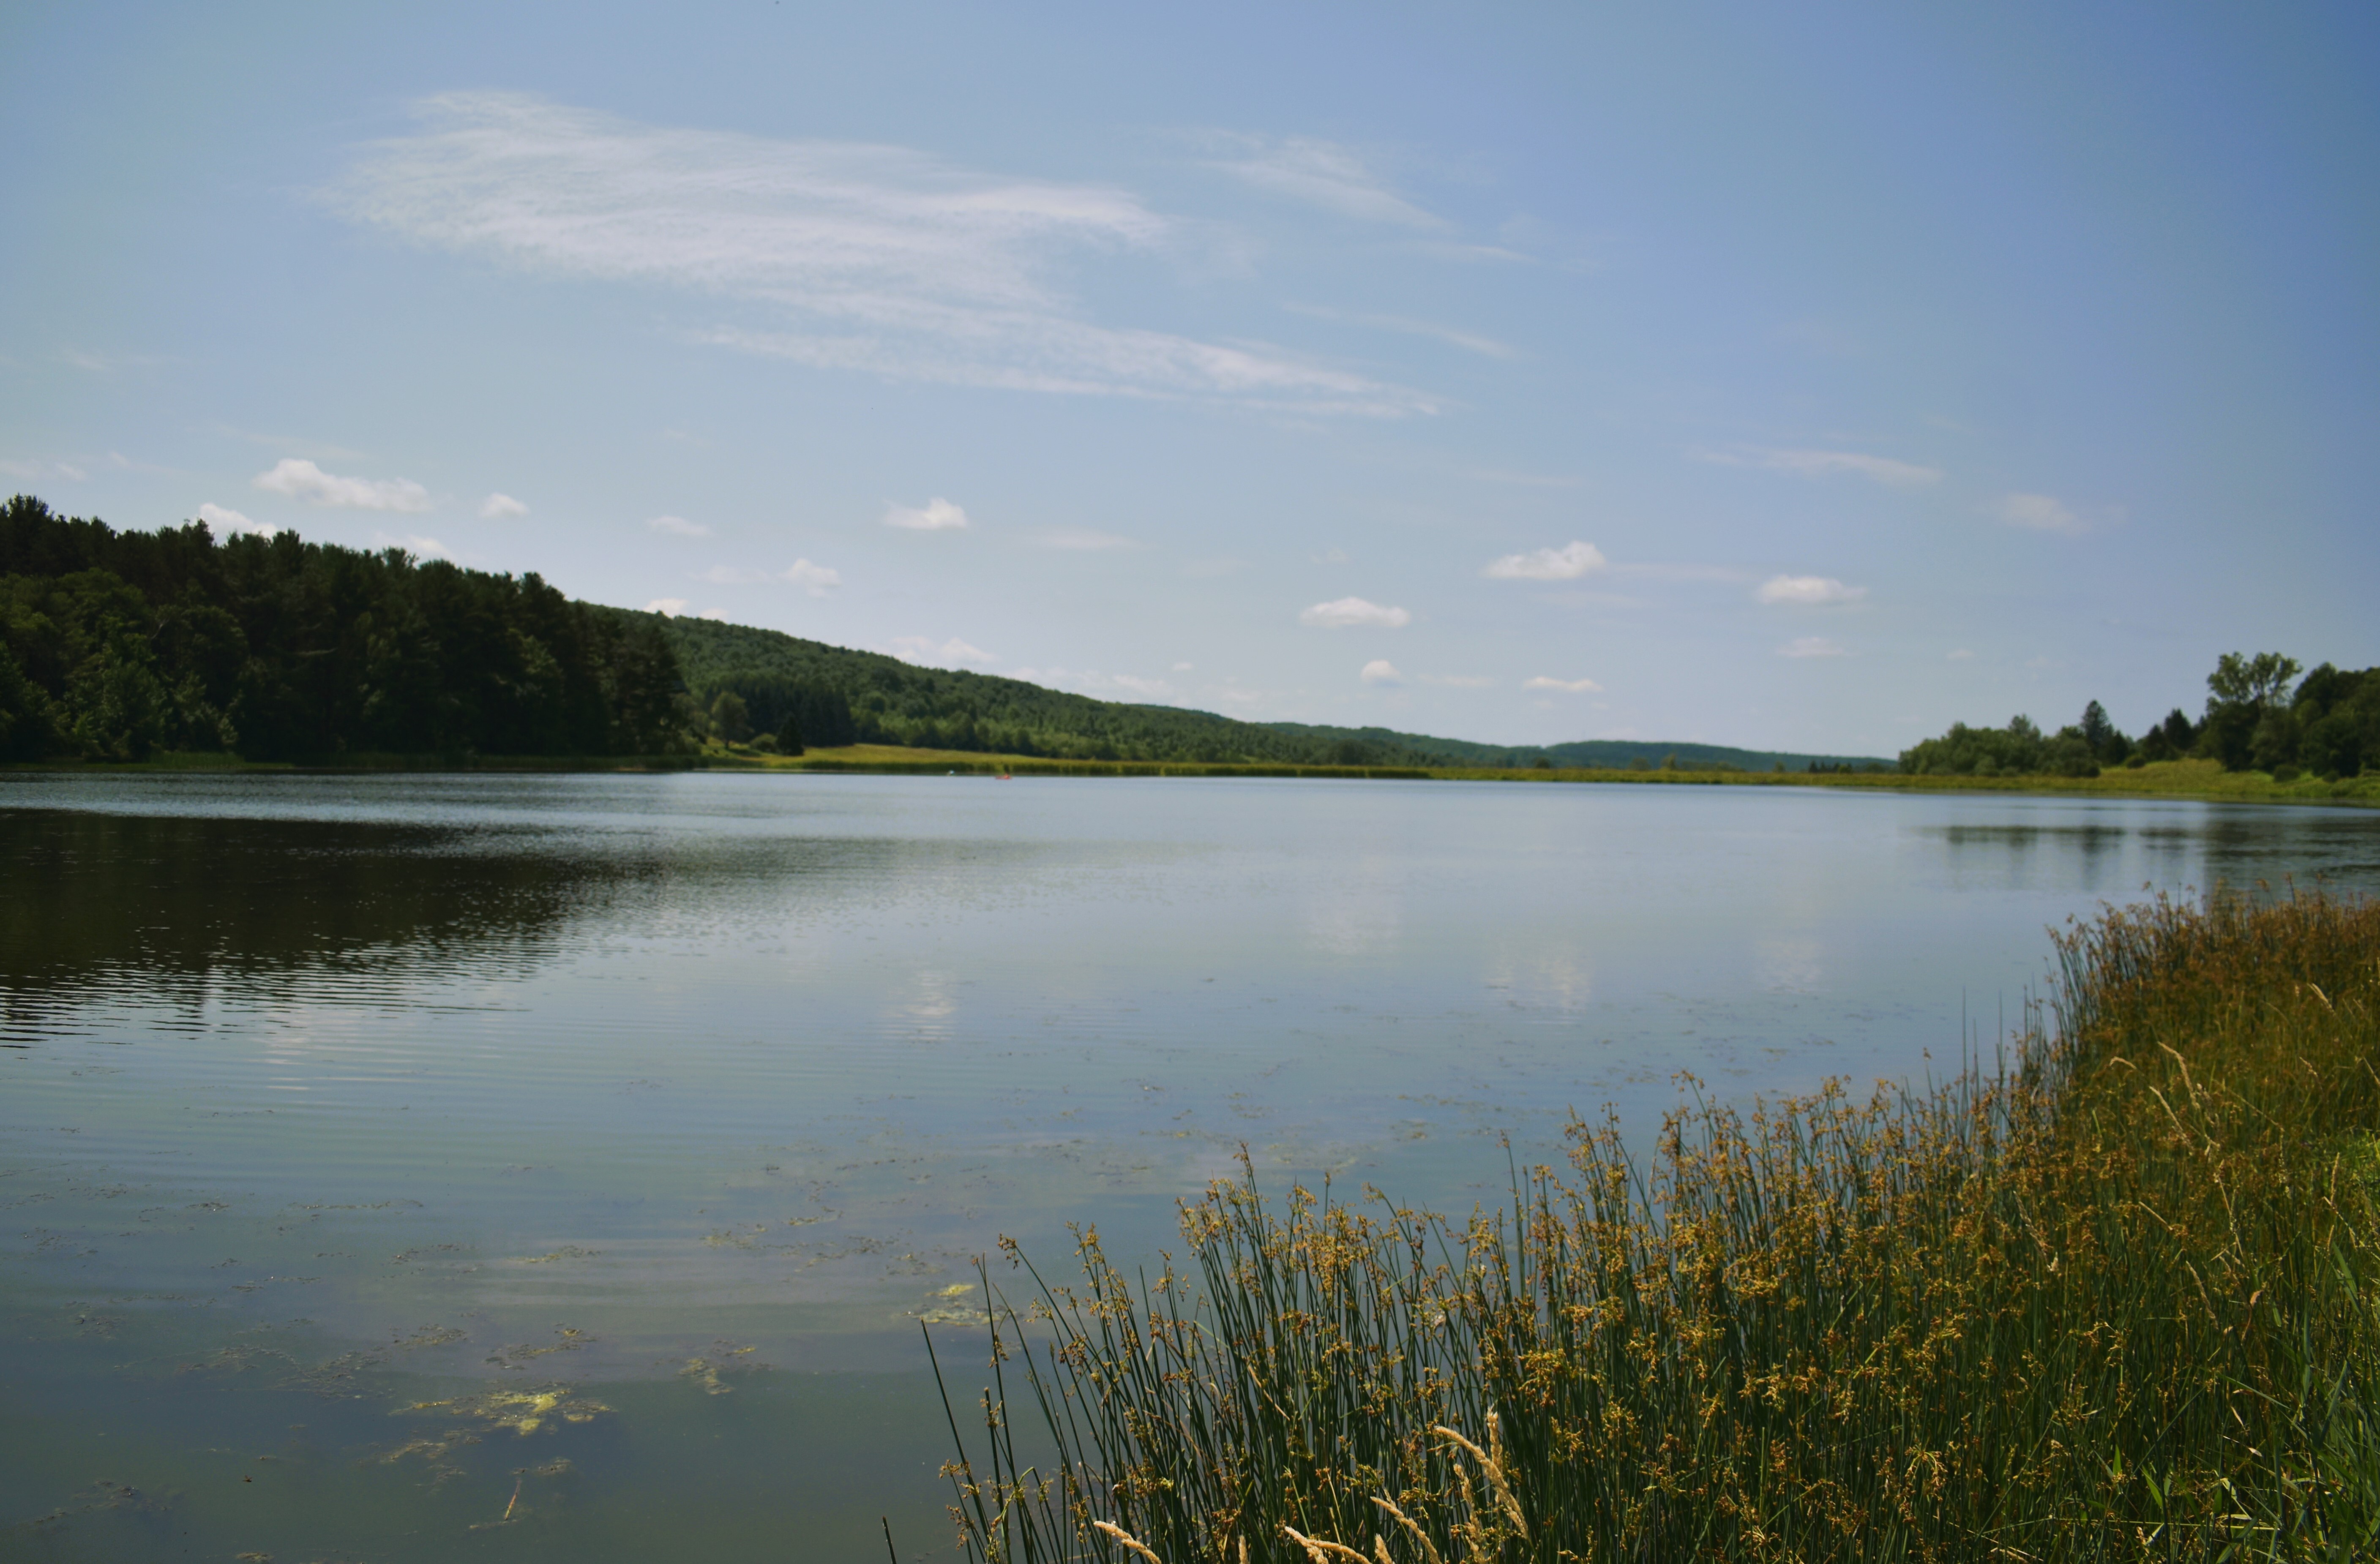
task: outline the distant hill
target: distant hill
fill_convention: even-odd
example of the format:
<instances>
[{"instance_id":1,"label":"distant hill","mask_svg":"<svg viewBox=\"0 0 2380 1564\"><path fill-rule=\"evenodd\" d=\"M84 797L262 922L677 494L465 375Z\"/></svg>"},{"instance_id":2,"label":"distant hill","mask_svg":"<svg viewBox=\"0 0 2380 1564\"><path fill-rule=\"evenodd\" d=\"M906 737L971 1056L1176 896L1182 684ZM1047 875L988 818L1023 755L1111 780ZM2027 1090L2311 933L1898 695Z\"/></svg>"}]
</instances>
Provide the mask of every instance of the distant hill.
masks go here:
<instances>
[{"instance_id":1,"label":"distant hill","mask_svg":"<svg viewBox=\"0 0 2380 1564\"><path fill-rule=\"evenodd\" d=\"M1445 764L1525 769L1541 758L1560 768L1626 769L1638 763L1658 768L1672 758L1682 769L1711 769L1723 766L1750 770L1770 770L1780 765L1790 770L1804 770L1814 764L1823 768L1893 769L1894 761L1881 758L1795 752L1763 751L1686 742L1617 740L1584 740L1542 746L1497 746L1448 738L1403 734L1382 728L1349 729L1273 722L1275 729L1320 735L1347 735L1365 741L1425 748L1445 757Z\"/></svg>"},{"instance_id":2,"label":"distant hill","mask_svg":"<svg viewBox=\"0 0 2380 1564\"><path fill-rule=\"evenodd\" d=\"M656 625L674 649L694 702L709 709L722 693L741 698L756 731L775 731L789 715L798 715L808 743L861 742L1061 758L1324 765L1529 767L1542 757L1557 767L1624 767L1639 759L1657 767L1672 754L1681 767L1804 770L1810 765L1886 766L1869 758L1744 750L1707 745L1590 741L1547 746L1500 746L1378 728L1248 722L1190 709L1100 700L996 675L917 666L883 654L848 649L748 625L624 612L624 618ZM848 709L848 729L829 712L832 706Z\"/></svg>"}]
</instances>

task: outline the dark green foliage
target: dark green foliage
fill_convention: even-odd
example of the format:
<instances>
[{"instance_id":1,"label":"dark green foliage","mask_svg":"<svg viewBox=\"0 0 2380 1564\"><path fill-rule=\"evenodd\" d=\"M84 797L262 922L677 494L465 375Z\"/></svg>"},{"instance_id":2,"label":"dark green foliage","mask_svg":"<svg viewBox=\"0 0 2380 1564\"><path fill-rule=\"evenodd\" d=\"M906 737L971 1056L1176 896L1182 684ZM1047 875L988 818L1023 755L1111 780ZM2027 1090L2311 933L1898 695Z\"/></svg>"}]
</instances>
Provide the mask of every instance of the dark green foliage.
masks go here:
<instances>
[{"instance_id":1,"label":"dark green foliage","mask_svg":"<svg viewBox=\"0 0 2380 1564\"><path fill-rule=\"evenodd\" d=\"M1972 729L1957 723L1943 736L1921 742L1900 757L1900 770L1909 774L1995 776L2037 774L2079 777L2097 776L2103 757L2118 764L2131 745L2110 723L2098 702L2092 701L2082 721L2046 737L2027 716L2015 716L2005 729Z\"/></svg>"},{"instance_id":2,"label":"dark green foliage","mask_svg":"<svg viewBox=\"0 0 2380 1564\"><path fill-rule=\"evenodd\" d=\"M536 576L495 576L390 551L375 553L303 541L294 534L215 540L200 523L142 534L55 515L38 500L19 495L0 509L0 754L21 759L56 754L135 761L159 749L230 750L256 759L321 759L353 754L553 756L660 753L678 745L677 666L667 643L650 626L614 611L570 600Z\"/></svg>"},{"instance_id":3,"label":"dark green foliage","mask_svg":"<svg viewBox=\"0 0 2380 1564\"><path fill-rule=\"evenodd\" d=\"M1973 728L1956 722L1943 736L1924 741L1900 756L1900 770L1909 774L1995 776L2046 773L2072 759L2071 750L2061 751L2053 762L2049 741L2028 717L2018 715L2004 729Z\"/></svg>"},{"instance_id":4,"label":"dark green foliage","mask_svg":"<svg viewBox=\"0 0 2380 1564\"><path fill-rule=\"evenodd\" d=\"M2163 721L2148 730L2136 747L2135 756L2142 763L2168 761L2182 758L2192 753L2198 741L2198 730L2180 709L2175 708Z\"/></svg>"},{"instance_id":5,"label":"dark green foliage","mask_svg":"<svg viewBox=\"0 0 2380 1564\"><path fill-rule=\"evenodd\" d=\"M2240 653L2224 653L2206 682L2210 692L2196 753L2219 761L2228 770L2269 770L2292 760L2300 734L2282 698L2289 680L2301 670L2296 660L2270 651L2252 657Z\"/></svg>"},{"instance_id":6,"label":"dark green foliage","mask_svg":"<svg viewBox=\"0 0 2380 1564\"><path fill-rule=\"evenodd\" d=\"M2299 670L2295 661L2272 652L2251 658L2227 653L2208 680L2210 691L2205 718L2197 734L2194 752L2235 770L2256 770L2296 776L2301 770L2329 778L2351 777L2380 758L2380 670L2342 671L2326 662L2313 670L2285 701L2286 683Z\"/></svg>"},{"instance_id":7,"label":"dark green foliage","mask_svg":"<svg viewBox=\"0 0 2380 1564\"><path fill-rule=\"evenodd\" d=\"M2350 777L2380 762L2380 669L2345 673L2325 662L2308 674L2295 694L2289 712L2299 730L2294 759L2307 770L2325 777Z\"/></svg>"},{"instance_id":8,"label":"dark green foliage","mask_svg":"<svg viewBox=\"0 0 2380 1564\"><path fill-rule=\"evenodd\" d=\"M731 744L743 742L751 736L752 727L747 704L742 697L731 689L717 695L710 706L709 716L711 730L714 735Z\"/></svg>"},{"instance_id":9,"label":"dark green foliage","mask_svg":"<svg viewBox=\"0 0 2380 1564\"><path fill-rule=\"evenodd\" d=\"M1366 732L1282 729L1187 709L1103 701L996 676L921 667L881 654L836 648L772 631L701 620L639 615L656 624L673 643L698 703L732 692L744 701L756 728L779 727L791 719L808 747L831 747L856 742L1076 759L1366 766L1429 764L1437 756Z\"/></svg>"}]
</instances>

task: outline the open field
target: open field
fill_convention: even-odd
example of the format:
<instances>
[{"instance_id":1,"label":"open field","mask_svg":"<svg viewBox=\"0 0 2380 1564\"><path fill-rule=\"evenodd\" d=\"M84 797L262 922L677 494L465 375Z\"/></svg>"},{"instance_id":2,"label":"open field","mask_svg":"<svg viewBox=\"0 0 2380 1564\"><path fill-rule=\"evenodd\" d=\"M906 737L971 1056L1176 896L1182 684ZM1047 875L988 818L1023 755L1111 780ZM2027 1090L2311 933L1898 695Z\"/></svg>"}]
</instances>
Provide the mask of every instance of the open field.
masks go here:
<instances>
[{"instance_id":1,"label":"open field","mask_svg":"<svg viewBox=\"0 0 2380 1564\"><path fill-rule=\"evenodd\" d=\"M1974 1066L1942 1084L1721 1109L1693 1094L1641 1163L1607 1125L1573 1124L1571 1167L1515 1170L1509 1202L1460 1218L1400 1208L1378 1192L1259 1192L1252 1162L1183 1208L1179 1254L1138 1268L1081 1234L1075 1280L1036 1269L1014 1248L985 1268L992 1378L950 1473L971 1558L1406 1564L1659 1560L2353 1559L2380 1543L2380 906L2301 899L2116 909L2058 938L2062 978L2002 1068Z\"/></svg>"},{"instance_id":2,"label":"open field","mask_svg":"<svg viewBox=\"0 0 2380 1564\"><path fill-rule=\"evenodd\" d=\"M1012 772L1017 775L1366 777L1403 780L1458 780L1613 784L1826 787L1903 792L2031 794L2073 796L2165 797L2245 802L2380 804L2380 775L2332 782L2308 777L2282 784L2259 772L2226 772L2213 760L2182 760L2107 771L2095 778L1906 776L1897 773L1836 773L1609 770L1255 766L1138 761L1084 761L856 745L832 750L812 750L801 758L716 757L712 761L798 770Z\"/></svg>"}]
</instances>

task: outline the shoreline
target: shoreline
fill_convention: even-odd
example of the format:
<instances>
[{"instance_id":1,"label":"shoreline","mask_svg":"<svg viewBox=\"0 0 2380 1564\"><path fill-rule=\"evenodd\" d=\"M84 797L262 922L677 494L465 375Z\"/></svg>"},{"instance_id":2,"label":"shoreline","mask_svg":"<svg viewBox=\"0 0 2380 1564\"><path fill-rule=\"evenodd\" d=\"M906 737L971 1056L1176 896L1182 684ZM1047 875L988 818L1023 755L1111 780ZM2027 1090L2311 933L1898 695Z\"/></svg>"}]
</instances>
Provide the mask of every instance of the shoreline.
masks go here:
<instances>
[{"instance_id":1,"label":"shoreline","mask_svg":"<svg viewBox=\"0 0 2380 1564\"><path fill-rule=\"evenodd\" d=\"M0 765L0 774L79 775L280 774L641 773L701 770L795 774L1138 777L1463 781L1609 785L1805 787L1851 791L2185 800L2206 802L2380 806L2380 774L2327 782L2309 776L2280 783L2263 772L2226 772L2213 760L2181 760L2106 771L2096 777L1911 775L1895 772L1826 773L1597 769L1343 766L1181 761L1072 759L860 745L790 758L735 752L632 757L455 757L374 755L316 762L262 762L210 753L179 752L140 762L45 761Z\"/></svg>"}]
</instances>

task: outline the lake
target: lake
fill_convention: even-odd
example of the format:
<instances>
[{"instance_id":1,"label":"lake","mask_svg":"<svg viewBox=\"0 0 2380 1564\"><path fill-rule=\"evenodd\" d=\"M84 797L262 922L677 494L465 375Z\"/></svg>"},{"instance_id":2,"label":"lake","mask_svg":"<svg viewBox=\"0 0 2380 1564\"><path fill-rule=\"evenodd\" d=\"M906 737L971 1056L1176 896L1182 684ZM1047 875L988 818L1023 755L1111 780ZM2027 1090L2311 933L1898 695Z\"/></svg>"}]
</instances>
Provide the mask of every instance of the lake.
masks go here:
<instances>
[{"instance_id":1,"label":"lake","mask_svg":"<svg viewBox=\"0 0 2380 1564\"><path fill-rule=\"evenodd\" d=\"M2342 810L1757 788L1309 781L812 776L60 776L14 773L0 790L0 1556L35 1559L860 1559L947 1554L945 1428L919 1339L926 1321L961 1397L982 1381L973 1261L1004 1233L1062 1275L1079 1221L1125 1261L1172 1244L1174 1204L1247 1158L1271 1191L1301 1181L1461 1211L1506 1189L1507 1157L1556 1158L1568 1116L1614 1110L1642 1146L1690 1074L1724 1099L1948 1072L2006 1035L2047 972L2049 927L2153 889L2303 884L2380 891L2380 814Z\"/></svg>"}]
</instances>

